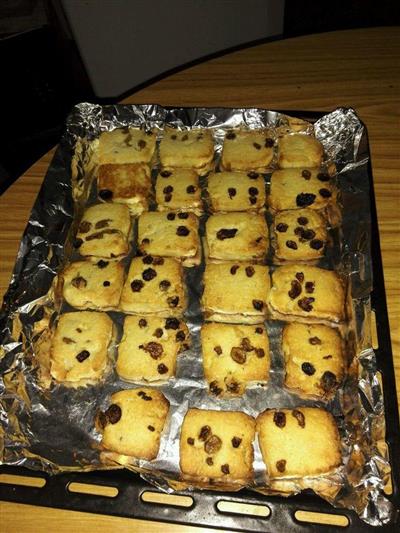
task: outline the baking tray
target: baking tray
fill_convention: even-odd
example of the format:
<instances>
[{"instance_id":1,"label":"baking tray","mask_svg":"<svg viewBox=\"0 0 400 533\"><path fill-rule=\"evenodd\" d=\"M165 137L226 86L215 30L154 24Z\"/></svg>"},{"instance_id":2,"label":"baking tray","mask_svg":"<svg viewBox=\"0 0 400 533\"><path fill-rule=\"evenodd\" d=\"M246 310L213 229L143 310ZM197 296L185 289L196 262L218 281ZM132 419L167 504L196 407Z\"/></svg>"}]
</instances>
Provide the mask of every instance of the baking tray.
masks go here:
<instances>
[{"instance_id":1,"label":"baking tray","mask_svg":"<svg viewBox=\"0 0 400 533\"><path fill-rule=\"evenodd\" d=\"M382 378L386 424L386 439L392 471L392 493L386 495L394 507L393 519L390 523L377 527L366 524L354 511L334 507L310 491L305 491L289 498L257 494L246 489L237 493L205 491L184 491L171 495L166 495L142 479L138 474L125 470L98 471L85 473L67 473L52 476L21 467L0 466L0 500L57 508L180 524L219 528L238 531L272 531L277 533L291 531L337 531L339 527L300 520L298 511L336 515L349 523L342 528L346 531L397 531L400 526L400 443L399 420L395 379L382 265L371 161L369 156L368 171L370 194L371 226L371 250L374 278L374 286L371 295L371 307L375 313L378 345L375 349L377 368ZM322 112L279 111L313 122L323 116ZM9 475L26 477L20 484ZM162 504L149 500L155 498L162 494ZM239 508L235 512L228 506L233 503L239 504ZM99 495L105 491L111 491L112 496ZM240 509L240 504L246 504L247 509ZM185 497L176 499L176 495Z\"/></svg>"}]
</instances>

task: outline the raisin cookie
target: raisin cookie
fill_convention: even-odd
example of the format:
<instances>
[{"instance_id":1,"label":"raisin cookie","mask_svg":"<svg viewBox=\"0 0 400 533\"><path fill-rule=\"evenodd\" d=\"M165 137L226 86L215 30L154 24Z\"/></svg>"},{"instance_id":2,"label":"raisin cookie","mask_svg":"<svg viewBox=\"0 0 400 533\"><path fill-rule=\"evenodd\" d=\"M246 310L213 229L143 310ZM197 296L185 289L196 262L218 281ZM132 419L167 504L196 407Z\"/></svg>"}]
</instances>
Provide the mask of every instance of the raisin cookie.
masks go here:
<instances>
[{"instance_id":1,"label":"raisin cookie","mask_svg":"<svg viewBox=\"0 0 400 533\"><path fill-rule=\"evenodd\" d=\"M324 153L322 144L313 136L297 133L299 134L291 134L282 136L278 142L278 164L280 168L288 168L309 167L311 168L320 167Z\"/></svg>"},{"instance_id":2,"label":"raisin cookie","mask_svg":"<svg viewBox=\"0 0 400 533\"><path fill-rule=\"evenodd\" d=\"M211 212L233 212L248 211L263 212L265 208L266 197L264 180L263 175L253 171L247 172L223 172L211 173L208 177L207 193Z\"/></svg>"},{"instance_id":3,"label":"raisin cookie","mask_svg":"<svg viewBox=\"0 0 400 533\"><path fill-rule=\"evenodd\" d=\"M214 140L211 131L206 129L178 130L170 127L166 127L163 132L159 150L161 166L167 169L172 168L187 168L196 169L199 174L203 174L211 170L214 156Z\"/></svg>"},{"instance_id":4,"label":"raisin cookie","mask_svg":"<svg viewBox=\"0 0 400 533\"><path fill-rule=\"evenodd\" d=\"M267 130L241 130L231 130L226 133L223 146L221 161L221 168L227 171L231 171L235 170L242 171L266 172L274 156L274 141L271 133Z\"/></svg>"},{"instance_id":5,"label":"raisin cookie","mask_svg":"<svg viewBox=\"0 0 400 533\"><path fill-rule=\"evenodd\" d=\"M149 129L147 130L138 128L124 127L105 132L100 135L98 148L100 165L107 164L147 163L151 162L155 149L156 143L156 130Z\"/></svg>"},{"instance_id":6,"label":"raisin cookie","mask_svg":"<svg viewBox=\"0 0 400 533\"><path fill-rule=\"evenodd\" d=\"M158 211L168 211L173 210L183 212L190 211L199 216L203 213L201 195L201 189L199 185L199 180L198 173L192 169L171 168L170 170L162 169L158 175L156 183L156 199Z\"/></svg>"}]
</instances>

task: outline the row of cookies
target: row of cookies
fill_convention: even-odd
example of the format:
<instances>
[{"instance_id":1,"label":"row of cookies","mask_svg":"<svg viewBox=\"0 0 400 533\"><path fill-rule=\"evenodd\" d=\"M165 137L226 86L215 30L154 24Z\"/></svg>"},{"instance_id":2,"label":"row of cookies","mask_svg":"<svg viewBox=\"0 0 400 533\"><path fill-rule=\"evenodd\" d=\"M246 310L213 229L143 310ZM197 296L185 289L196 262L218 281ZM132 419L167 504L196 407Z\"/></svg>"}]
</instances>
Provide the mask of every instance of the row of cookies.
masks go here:
<instances>
[{"instance_id":1,"label":"row of cookies","mask_svg":"<svg viewBox=\"0 0 400 533\"><path fill-rule=\"evenodd\" d=\"M182 480L199 485L213 483L245 485L251 483L253 476L254 442L257 437L270 483L288 478L301 478L318 475L320 479L333 473L341 465L340 441L337 426L331 414L321 408L299 407L295 409L272 409L262 412L256 419L244 413L233 411L219 411L191 408L187 411L180 429L179 461ZM97 413L96 426L102 436L101 446L106 454L117 454L119 463L124 464L132 459L154 460L158 455L161 436L169 409L169 402L160 391L148 388L118 391L110 397L108 408Z\"/></svg>"}]
</instances>

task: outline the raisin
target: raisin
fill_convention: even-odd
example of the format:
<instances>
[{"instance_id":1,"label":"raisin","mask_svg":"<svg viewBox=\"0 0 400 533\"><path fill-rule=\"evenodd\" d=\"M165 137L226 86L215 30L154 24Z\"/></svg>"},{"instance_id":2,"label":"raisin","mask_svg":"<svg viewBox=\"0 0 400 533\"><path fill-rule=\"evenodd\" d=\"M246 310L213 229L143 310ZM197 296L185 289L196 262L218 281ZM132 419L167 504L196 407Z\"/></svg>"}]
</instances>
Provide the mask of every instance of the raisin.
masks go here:
<instances>
[{"instance_id":1,"label":"raisin","mask_svg":"<svg viewBox=\"0 0 400 533\"><path fill-rule=\"evenodd\" d=\"M79 288L84 288L87 286L87 282L86 279L80 276L77 277L72 279L71 284L76 288L81 289Z\"/></svg>"},{"instance_id":2,"label":"raisin","mask_svg":"<svg viewBox=\"0 0 400 533\"><path fill-rule=\"evenodd\" d=\"M313 306L311 305L315 300L314 298L310 297L307 297L300 299L298 302L299 307L303 310L307 312L310 312L313 308Z\"/></svg>"},{"instance_id":3,"label":"raisin","mask_svg":"<svg viewBox=\"0 0 400 533\"><path fill-rule=\"evenodd\" d=\"M108 420L111 424L113 424L117 423L120 419L122 415L122 413L121 408L117 405L115 404L111 404L105 413L105 414Z\"/></svg>"},{"instance_id":4,"label":"raisin","mask_svg":"<svg viewBox=\"0 0 400 533\"><path fill-rule=\"evenodd\" d=\"M230 355L233 360L239 364L244 364L246 361L247 356L246 355L245 351L240 348L234 346L231 350Z\"/></svg>"},{"instance_id":5,"label":"raisin","mask_svg":"<svg viewBox=\"0 0 400 533\"><path fill-rule=\"evenodd\" d=\"M322 248L323 246L323 241L318 239L314 239L310 241L310 247L316 250L318 250Z\"/></svg>"},{"instance_id":6,"label":"raisin","mask_svg":"<svg viewBox=\"0 0 400 533\"><path fill-rule=\"evenodd\" d=\"M314 374L316 370L314 366L312 364L308 362L304 362L301 366L302 370L305 374L310 376Z\"/></svg>"},{"instance_id":7,"label":"raisin","mask_svg":"<svg viewBox=\"0 0 400 533\"><path fill-rule=\"evenodd\" d=\"M172 175L172 172L165 170L164 170L160 172L160 175L165 178L166 178Z\"/></svg>"},{"instance_id":8,"label":"raisin","mask_svg":"<svg viewBox=\"0 0 400 533\"><path fill-rule=\"evenodd\" d=\"M222 392L222 390L219 386L218 388L218 383L217 381L213 381L212 383L211 381L209 388L211 393L217 396Z\"/></svg>"},{"instance_id":9,"label":"raisin","mask_svg":"<svg viewBox=\"0 0 400 533\"><path fill-rule=\"evenodd\" d=\"M95 229L102 229L108 227L110 221L111 222L113 221L110 219L104 219L99 221L95 223Z\"/></svg>"},{"instance_id":10,"label":"raisin","mask_svg":"<svg viewBox=\"0 0 400 533\"><path fill-rule=\"evenodd\" d=\"M164 187L163 192L165 194L169 194L173 192L173 187L171 185L167 185L169 186Z\"/></svg>"},{"instance_id":11,"label":"raisin","mask_svg":"<svg viewBox=\"0 0 400 533\"><path fill-rule=\"evenodd\" d=\"M294 231L295 235L299 236L299 237L303 238L303 235L305 231L303 227L299 226L300 227L296 227Z\"/></svg>"},{"instance_id":12,"label":"raisin","mask_svg":"<svg viewBox=\"0 0 400 533\"><path fill-rule=\"evenodd\" d=\"M321 172L322 173L318 173L317 176L318 180L323 181L321 182L326 182L330 180L330 178L329 174Z\"/></svg>"},{"instance_id":13,"label":"raisin","mask_svg":"<svg viewBox=\"0 0 400 533\"><path fill-rule=\"evenodd\" d=\"M193 444L194 446L195 440L193 438L189 437L188 439L187 437L187 443L192 446Z\"/></svg>"},{"instance_id":14,"label":"raisin","mask_svg":"<svg viewBox=\"0 0 400 533\"><path fill-rule=\"evenodd\" d=\"M330 355L323 356L323 359L328 360L328 359L332 359L334 357L331 355Z\"/></svg>"},{"instance_id":15,"label":"raisin","mask_svg":"<svg viewBox=\"0 0 400 533\"><path fill-rule=\"evenodd\" d=\"M104 200L108 200L112 198L113 194L114 193L110 190L106 189L101 189L98 194L99 197Z\"/></svg>"},{"instance_id":16,"label":"raisin","mask_svg":"<svg viewBox=\"0 0 400 533\"><path fill-rule=\"evenodd\" d=\"M150 243L150 240L147 238L143 238L145 239L142 239L141 243L142 245L146 245Z\"/></svg>"},{"instance_id":17,"label":"raisin","mask_svg":"<svg viewBox=\"0 0 400 533\"><path fill-rule=\"evenodd\" d=\"M309 343L312 345L321 345L322 343L322 341L316 336L309 338Z\"/></svg>"},{"instance_id":18,"label":"raisin","mask_svg":"<svg viewBox=\"0 0 400 533\"><path fill-rule=\"evenodd\" d=\"M257 196L259 193L258 189L255 187L250 187L248 190L249 195L252 196Z\"/></svg>"},{"instance_id":19,"label":"raisin","mask_svg":"<svg viewBox=\"0 0 400 533\"><path fill-rule=\"evenodd\" d=\"M319 190L319 194L324 198L328 198L332 196L332 194L328 189L324 188L323 188Z\"/></svg>"},{"instance_id":20,"label":"raisin","mask_svg":"<svg viewBox=\"0 0 400 533\"><path fill-rule=\"evenodd\" d=\"M179 219L187 219L189 216L190 215L186 212L181 212L183 213L179 213L178 216Z\"/></svg>"},{"instance_id":21,"label":"raisin","mask_svg":"<svg viewBox=\"0 0 400 533\"><path fill-rule=\"evenodd\" d=\"M153 263L153 257L150 255L145 255L142 260L142 261L144 264L148 264L148 265Z\"/></svg>"},{"instance_id":22,"label":"raisin","mask_svg":"<svg viewBox=\"0 0 400 533\"><path fill-rule=\"evenodd\" d=\"M304 414L300 411L296 409L294 409L293 411L292 409L292 414L296 419L297 420L300 427L304 428L305 426L305 419Z\"/></svg>"},{"instance_id":23,"label":"raisin","mask_svg":"<svg viewBox=\"0 0 400 533\"><path fill-rule=\"evenodd\" d=\"M97 266L101 269L102 269L108 266L109 262L103 260L99 260L101 261L98 261Z\"/></svg>"},{"instance_id":24,"label":"raisin","mask_svg":"<svg viewBox=\"0 0 400 533\"><path fill-rule=\"evenodd\" d=\"M259 311L262 311L264 306L264 302L260 300L254 299L252 301L253 308Z\"/></svg>"},{"instance_id":25,"label":"raisin","mask_svg":"<svg viewBox=\"0 0 400 533\"><path fill-rule=\"evenodd\" d=\"M255 203L256 205L257 199L257 198L253 196L249 197L249 200L250 204L254 205Z\"/></svg>"},{"instance_id":26,"label":"raisin","mask_svg":"<svg viewBox=\"0 0 400 533\"><path fill-rule=\"evenodd\" d=\"M298 247L295 241L291 240L287 240L286 243L286 245L288 248L296 250Z\"/></svg>"},{"instance_id":27,"label":"raisin","mask_svg":"<svg viewBox=\"0 0 400 533\"><path fill-rule=\"evenodd\" d=\"M174 134L173 136L172 134L170 138L173 140L176 140L177 139L177 135Z\"/></svg>"},{"instance_id":28,"label":"raisin","mask_svg":"<svg viewBox=\"0 0 400 533\"><path fill-rule=\"evenodd\" d=\"M173 317L170 317L166 319L165 325L165 329L171 329L175 330L179 328L180 324L179 320L177 318Z\"/></svg>"},{"instance_id":29,"label":"raisin","mask_svg":"<svg viewBox=\"0 0 400 533\"><path fill-rule=\"evenodd\" d=\"M160 358L163 353L163 346L160 344L152 341L143 345L143 349L150 354L151 357L156 360Z\"/></svg>"},{"instance_id":30,"label":"raisin","mask_svg":"<svg viewBox=\"0 0 400 533\"><path fill-rule=\"evenodd\" d=\"M286 467L286 460L280 460L276 462L276 467L279 472L282 473L285 471Z\"/></svg>"},{"instance_id":31,"label":"raisin","mask_svg":"<svg viewBox=\"0 0 400 533\"><path fill-rule=\"evenodd\" d=\"M299 208L300 207L308 206L313 204L316 197L316 195L311 193L301 193L297 195L296 200L296 204Z\"/></svg>"},{"instance_id":32,"label":"raisin","mask_svg":"<svg viewBox=\"0 0 400 533\"><path fill-rule=\"evenodd\" d=\"M141 318L138 323L140 328L143 328L147 326L147 321L143 318Z\"/></svg>"},{"instance_id":33,"label":"raisin","mask_svg":"<svg viewBox=\"0 0 400 533\"><path fill-rule=\"evenodd\" d=\"M158 365L157 369L159 374L164 374L168 372L168 367L164 364L162 363Z\"/></svg>"},{"instance_id":34,"label":"raisin","mask_svg":"<svg viewBox=\"0 0 400 533\"><path fill-rule=\"evenodd\" d=\"M158 328L154 331L153 336L154 336L158 338L161 338L163 335L163 330L161 328Z\"/></svg>"},{"instance_id":35,"label":"raisin","mask_svg":"<svg viewBox=\"0 0 400 533\"><path fill-rule=\"evenodd\" d=\"M254 267L250 266L247 266L245 269L247 277L251 277L253 276L255 272Z\"/></svg>"},{"instance_id":36,"label":"raisin","mask_svg":"<svg viewBox=\"0 0 400 533\"><path fill-rule=\"evenodd\" d=\"M233 265L230 270L230 273L233 275L235 275L238 269L239 269L239 265Z\"/></svg>"},{"instance_id":37,"label":"raisin","mask_svg":"<svg viewBox=\"0 0 400 533\"><path fill-rule=\"evenodd\" d=\"M229 465L227 464L225 464L221 466L221 471L225 474L229 474L230 472Z\"/></svg>"},{"instance_id":38,"label":"raisin","mask_svg":"<svg viewBox=\"0 0 400 533\"><path fill-rule=\"evenodd\" d=\"M254 347L252 346L250 341L249 338L246 337L242 339L241 344L241 348L247 352L253 351L254 349Z\"/></svg>"},{"instance_id":39,"label":"raisin","mask_svg":"<svg viewBox=\"0 0 400 533\"><path fill-rule=\"evenodd\" d=\"M236 196L236 189L234 188L228 188L228 194L230 198L234 198L232 197Z\"/></svg>"},{"instance_id":40,"label":"raisin","mask_svg":"<svg viewBox=\"0 0 400 533\"><path fill-rule=\"evenodd\" d=\"M227 391L235 394L236 393L239 391L239 385L237 382L233 381L231 382L226 384L226 389Z\"/></svg>"},{"instance_id":41,"label":"raisin","mask_svg":"<svg viewBox=\"0 0 400 533\"><path fill-rule=\"evenodd\" d=\"M295 275L296 279L301 283L303 283L304 279L304 273L302 272L297 272Z\"/></svg>"},{"instance_id":42,"label":"raisin","mask_svg":"<svg viewBox=\"0 0 400 533\"><path fill-rule=\"evenodd\" d=\"M73 247L76 249L80 248L83 243L83 240L79 238L78 238L76 239L75 239L73 243Z\"/></svg>"},{"instance_id":43,"label":"raisin","mask_svg":"<svg viewBox=\"0 0 400 533\"><path fill-rule=\"evenodd\" d=\"M265 352L264 349L260 348L256 348L255 351L257 358L263 358L265 356Z\"/></svg>"},{"instance_id":44,"label":"raisin","mask_svg":"<svg viewBox=\"0 0 400 533\"><path fill-rule=\"evenodd\" d=\"M156 265L163 265L164 263L164 258L162 257L154 257L153 260L153 264Z\"/></svg>"},{"instance_id":45,"label":"raisin","mask_svg":"<svg viewBox=\"0 0 400 533\"><path fill-rule=\"evenodd\" d=\"M213 454L220 450L222 446L222 442L220 438L216 435L212 435L205 443L204 448L206 453L209 454Z\"/></svg>"},{"instance_id":46,"label":"raisin","mask_svg":"<svg viewBox=\"0 0 400 533\"><path fill-rule=\"evenodd\" d=\"M153 279L157 276L157 272L153 269L151 268L147 268L149 269L145 269L142 273L142 276L143 280L147 281L151 281Z\"/></svg>"},{"instance_id":47,"label":"raisin","mask_svg":"<svg viewBox=\"0 0 400 533\"><path fill-rule=\"evenodd\" d=\"M64 337L63 336L62 341L67 344L72 344L76 342L72 339L68 337Z\"/></svg>"},{"instance_id":48,"label":"raisin","mask_svg":"<svg viewBox=\"0 0 400 533\"><path fill-rule=\"evenodd\" d=\"M198 439L205 442L212 434L212 432L210 426L206 425L202 427L198 436Z\"/></svg>"},{"instance_id":49,"label":"raisin","mask_svg":"<svg viewBox=\"0 0 400 533\"><path fill-rule=\"evenodd\" d=\"M309 180L311 177L311 172L309 170L305 169L304 169L301 174L303 178L306 178L304 179Z\"/></svg>"},{"instance_id":50,"label":"raisin","mask_svg":"<svg viewBox=\"0 0 400 533\"><path fill-rule=\"evenodd\" d=\"M186 336L184 331L181 330L177 332L175 338L177 342L183 342L185 340Z\"/></svg>"},{"instance_id":51,"label":"raisin","mask_svg":"<svg viewBox=\"0 0 400 533\"><path fill-rule=\"evenodd\" d=\"M188 138L189 138L187 134L185 134L181 137L181 141L183 141L183 142L188 140Z\"/></svg>"},{"instance_id":52,"label":"raisin","mask_svg":"<svg viewBox=\"0 0 400 533\"><path fill-rule=\"evenodd\" d=\"M286 423L286 415L284 412L280 411L275 411L273 418L273 420L276 426L280 428L281 428L285 427Z\"/></svg>"},{"instance_id":53,"label":"raisin","mask_svg":"<svg viewBox=\"0 0 400 533\"><path fill-rule=\"evenodd\" d=\"M107 280L106 279L103 283L103 286L106 287L110 286L111 284L111 282Z\"/></svg>"},{"instance_id":54,"label":"raisin","mask_svg":"<svg viewBox=\"0 0 400 533\"><path fill-rule=\"evenodd\" d=\"M206 460L207 465L211 466L215 463L213 463L213 459L211 457L207 457Z\"/></svg>"},{"instance_id":55,"label":"raisin","mask_svg":"<svg viewBox=\"0 0 400 533\"><path fill-rule=\"evenodd\" d=\"M170 202L172 198L172 194L166 194L164 197L164 201L166 202Z\"/></svg>"},{"instance_id":56,"label":"raisin","mask_svg":"<svg viewBox=\"0 0 400 533\"><path fill-rule=\"evenodd\" d=\"M296 298L300 295L302 290L301 285L298 280L292 280L291 283L291 288L288 292L288 294L291 299L295 299Z\"/></svg>"},{"instance_id":57,"label":"raisin","mask_svg":"<svg viewBox=\"0 0 400 533\"><path fill-rule=\"evenodd\" d=\"M143 281L141 280L133 280L131 283L131 288L133 292L140 292L144 285Z\"/></svg>"},{"instance_id":58,"label":"raisin","mask_svg":"<svg viewBox=\"0 0 400 533\"><path fill-rule=\"evenodd\" d=\"M86 233L90 231L91 227L91 223L87 221L82 221L79 226L79 232L82 233Z\"/></svg>"},{"instance_id":59,"label":"raisin","mask_svg":"<svg viewBox=\"0 0 400 533\"><path fill-rule=\"evenodd\" d=\"M82 350L84 351L79 352L76 356L77 361L81 363L85 360L90 356L90 352L86 350Z\"/></svg>"},{"instance_id":60,"label":"raisin","mask_svg":"<svg viewBox=\"0 0 400 533\"><path fill-rule=\"evenodd\" d=\"M168 213L167 215L167 219L171 221L175 220L175 214L173 213Z\"/></svg>"},{"instance_id":61,"label":"raisin","mask_svg":"<svg viewBox=\"0 0 400 533\"><path fill-rule=\"evenodd\" d=\"M270 148L273 147L274 143L273 139L269 138L266 138L265 141L265 146L266 148Z\"/></svg>"},{"instance_id":62,"label":"raisin","mask_svg":"<svg viewBox=\"0 0 400 533\"><path fill-rule=\"evenodd\" d=\"M234 448L238 448L240 445L242 441L242 439L238 437L233 437L231 440L232 445Z\"/></svg>"},{"instance_id":63,"label":"raisin","mask_svg":"<svg viewBox=\"0 0 400 533\"><path fill-rule=\"evenodd\" d=\"M179 297L177 296L173 297L168 297L167 300L168 305L172 308L177 307L177 306L179 302Z\"/></svg>"},{"instance_id":64,"label":"raisin","mask_svg":"<svg viewBox=\"0 0 400 533\"><path fill-rule=\"evenodd\" d=\"M178 226L177 231L176 229L176 234L179 236L185 236L189 235L190 231L186 226Z\"/></svg>"},{"instance_id":65,"label":"raisin","mask_svg":"<svg viewBox=\"0 0 400 533\"><path fill-rule=\"evenodd\" d=\"M302 225L303 226L308 224L308 218L306 217L299 217L297 220L298 224Z\"/></svg>"},{"instance_id":66,"label":"raisin","mask_svg":"<svg viewBox=\"0 0 400 533\"><path fill-rule=\"evenodd\" d=\"M147 143L142 139L140 139L137 144L139 149L141 149L145 148L145 147Z\"/></svg>"},{"instance_id":67,"label":"raisin","mask_svg":"<svg viewBox=\"0 0 400 533\"><path fill-rule=\"evenodd\" d=\"M288 225L284 223L278 223L277 227L276 225L276 230L279 232L286 232L288 228Z\"/></svg>"},{"instance_id":68,"label":"raisin","mask_svg":"<svg viewBox=\"0 0 400 533\"><path fill-rule=\"evenodd\" d=\"M247 176L251 179L257 179L259 175L259 174L253 171L252 171L247 174Z\"/></svg>"},{"instance_id":69,"label":"raisin","mask_svg":"<svg viewBox=\"0 0 400 533\"><path fill-rule=\"evenodd\" d=\"M222 354L222 350L221 346L216 346L214 347L214 351L215 351L217 355L221 355Z\"/></svg>"},{"instance_id":70,"label":"raisin","mask_svg":"<svg viewBox=\"0 0 400 533\"><path fill-rule=\"evenodd\" d=\"M216 235L217 239L222 240L234 238L238 230L235 228L231 228L233 229L220 229L217 233Z\"/></svg>"},{"instance_id":71,"label":"raisin","mask_svg":"<svg viewBox=\"0 0 400 533\"><path fill-rule=\"evenodd\" d=\"M166 292L171 285L171 284L169 280L162 280L159 284L160 291L161 290Z\"/></svg>"},{"instance_id":72,"label":"raisin","mask_svg":"<svg viewBox=\"0 0 400 533\"><path fill-rule=\"evenodd\" d=\"M303 231L302 238L306 240L310 240L314 238L315 236L315 232L313 230L309 229Z\"/></svg>"},{"instance_id":73,"label":"raisin","mask_svg":"<svg viewBox=\"0 0 400 533\"><path fill-rule=\"evenodd\" d=\"M254 141L253 145L255 149L259 150L261 149L261 145L259 143L255 142Z\"/></svg>"},{"instance_id":74,"label":"raisin","mask_svg":"<svg viewBox=\"0 0 400 533\"><path fill-rule=\"evenodd\" d=\"M262 327L258 327L255 329L255 333L260 334L264 333L263 332L263 328Z\"/></svg>"},{"instance_id":75,"label":"raisin","mask_svg":"<svg viewBox=\"0 0 400 533\"><path fill-rule=\"evenodd\" d=\"M329 371L325 371L322 376L321 379L321 384L324 391L327 392L331 391L332 389L336 387L337 383L335 374Z\"/></svg>"},{"instance_id":76,"label":"raisin","mask_svg":"<svg viewBox=\"0 0 400 533\"><path fill-rule=\"evenodd\" d=\"M154 426L150 425L147 426L149 431L154 432L155 430Z\"/></svg>"},{"instance_id":77,"label":"raisin","mask_svg":"<svg viewBox=\"0 0 400 533\"><path fill-rule=\"evenodd\" d=\"M307 282L306 281L305 287L306 293L313 293L315 288L315 283L311 281Z\"/></svg>"},{"instance_id":78,"label":"raisin","mask_svg":"<svg viewBox=\"0 0 400 533\"><path fill-rule=\"evenodd\" d=\"M194 194L196 190L196 187L193 185L189 185L188 187L187 185L186 192L189 194Z\"/></svg>"},{"instance_id":79,"label":"raisin","mask_svg":"<svg viewBox=\"0 0 400 533\"><path fill-rule=\"evenodd\" d=\"M236 134L232 131L229 131L226 135L226 139L232 140L236 138Z\"/></svg>"},{"instance_id":80,"label":"raisin","mask_svg":"<svg viewBox=\"0 0 400 533\"><path fill-rule=\"evenodd\" d=\"M151 401L152 399L152 397L148 395L142 390L141 390L137 393L139 397L140 397L145 401Z\"/></svg>"}]
</instances>

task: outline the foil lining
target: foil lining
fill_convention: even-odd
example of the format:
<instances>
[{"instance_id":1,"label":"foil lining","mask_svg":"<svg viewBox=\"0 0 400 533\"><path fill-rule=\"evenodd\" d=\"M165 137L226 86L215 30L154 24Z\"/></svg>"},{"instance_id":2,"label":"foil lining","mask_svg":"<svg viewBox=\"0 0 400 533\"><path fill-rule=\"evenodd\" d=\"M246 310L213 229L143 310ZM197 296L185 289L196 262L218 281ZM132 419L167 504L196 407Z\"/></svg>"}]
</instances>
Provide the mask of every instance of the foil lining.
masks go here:
<instances>
[{"instance_id":1,"label":"foil lining","mask_svg":"<svg viewBox=\"0 0 400 533\"><path fill-rule=\"evenodd\" d=\"M103 464L98 444L101 439L94 426L95 413L106 406L110 394L118 390L138 386L121 381L113 370L102 383L84 388L72 389L51 382L48 357L51 325L60 308L53 294L53 280L65 261L71 258L71 241L76 223L76 214L94 199L90 179L96 166L95 155L96 141L100 132L128 125L162 128L167 124L179 127L206 127L214 130L217 159L220 155L224 133L227 128L244 125L251 128L272 127L278 130L292 129L293 121L283 114L260 109L223 109L219 108L167 109L157 105L128 106L124 105L101 106L84 103L75 107L67 121L66 131L45 178L22 239L9 289L5 296L0 321L0 463L21 466L53 473L113 468ZM353 109L339 108L319 119L314 125L315 136L323 143L329 164L335 164L342 205L342 220L339 240L320 265L333 267L349 278L349 302L353 316L350 332L352 351L348 375L335 397L326 407L335 417L341 436L343 465L328 478L328 487L321 487L318 478L306 480L316 492L336 506L355 510L363 520L372 525L380 525L390 521L394 509L382 491L390 476L390 468L384 443L385 429L382 391L377 377L375 356L370 339L370 294L373 282L372 275L369 184L367 167L369 156L366 131ZM161 439L159 454L155 462L139 461L123 466L139 472L145 479L166 491L179 490L179 434L184 415L190 406L228 410L242 410L254 417L267 408L322 404L311 400L304 401L282 387L284 372L280 341L283 323L276 321L266 321L271 349L271 370L269 382L251 384L242 398L225 400L208 396L202 367L199 332L202 321L197 295L201 282L201 266L185 270L190 300L185 318L192 336L192 347L178 358L177 377L159 387L170 402L170 412ZM304 480L290 479L281 486L271 487L257 442L254 442L254 480L249 488L268 494L293 494L303 489ZM121 333L122 318L121 313L109 312ZM296 125L301 128L313 128L309 125Z\"/></svg>"}]
</instances>

